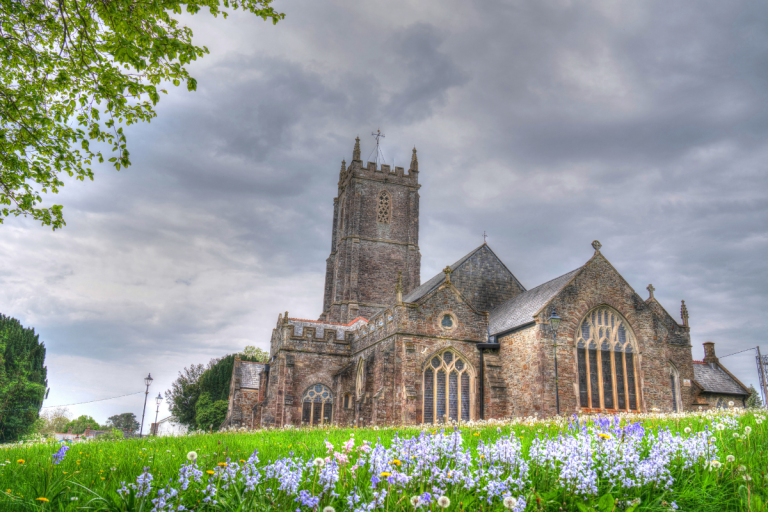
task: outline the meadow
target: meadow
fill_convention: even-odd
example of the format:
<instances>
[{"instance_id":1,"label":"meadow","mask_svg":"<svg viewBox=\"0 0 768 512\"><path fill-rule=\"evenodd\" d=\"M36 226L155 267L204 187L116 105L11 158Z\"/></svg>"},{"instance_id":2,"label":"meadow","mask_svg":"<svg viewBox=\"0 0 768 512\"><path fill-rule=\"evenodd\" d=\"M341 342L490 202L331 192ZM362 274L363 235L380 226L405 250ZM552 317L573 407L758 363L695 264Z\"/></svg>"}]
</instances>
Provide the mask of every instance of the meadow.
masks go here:
<instances>
[{"instance_id":1,"label":"meadow","mask_svg":"<svg viewBox=\"0 0 768 512\"><path fill-rule=\"evenodd\" d=\"M177 437L82 442L68 445L51 441L0 446L0 511L43 510L96 510L131 512L195 510L252 511L522 511L634 512L639 511L768 511L768 437L765 410L751 411L735 409L695 414L654 414L538 420L531 418L430 427L304 428L193 434Z\"/></svg>"}]
</instances>

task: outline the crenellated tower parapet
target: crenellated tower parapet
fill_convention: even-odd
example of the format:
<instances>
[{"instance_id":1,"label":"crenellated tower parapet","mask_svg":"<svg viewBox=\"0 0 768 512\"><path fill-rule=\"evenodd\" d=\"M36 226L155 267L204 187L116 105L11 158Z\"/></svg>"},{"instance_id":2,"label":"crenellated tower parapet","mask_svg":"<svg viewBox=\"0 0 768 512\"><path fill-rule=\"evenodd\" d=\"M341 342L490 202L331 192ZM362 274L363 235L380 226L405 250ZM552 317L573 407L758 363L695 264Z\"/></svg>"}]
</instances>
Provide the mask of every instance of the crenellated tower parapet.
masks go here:
<instances>
[{"instance_id":1,"label":"crenellated tower parapet","mask_svg":"<svg viewBox=\"0 0 768 512\"><path fill-rule=\"evenodd\" d=\"M338 196L334 200L334 208L331 253L327 261L323 311L319 320L346 323L359 316L368 318L395 302L398 271L402 273L402 293L406 294L420 284L420 253L418 244L419 226L419 204L418 159L415 147L409 169L371 162L364 164L361 158L360 141L357 137L349 165L343 160L339 171Z\"/></svg>"}]
</instances>

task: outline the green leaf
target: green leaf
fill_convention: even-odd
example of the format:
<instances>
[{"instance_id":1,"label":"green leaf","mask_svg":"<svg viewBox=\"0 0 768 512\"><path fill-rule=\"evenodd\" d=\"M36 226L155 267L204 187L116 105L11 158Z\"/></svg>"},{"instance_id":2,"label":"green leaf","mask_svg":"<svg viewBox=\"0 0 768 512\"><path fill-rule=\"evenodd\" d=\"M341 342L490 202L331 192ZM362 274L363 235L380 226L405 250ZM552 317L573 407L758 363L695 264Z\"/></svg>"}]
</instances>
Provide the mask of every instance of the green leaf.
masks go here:
<instances>
[{"instance_id":1,"label":"green leaf","mask_svg":"<svg viewBox=\"0 0 768 512\"><path fill-rule=\"evenodd\" d=\"M612 495L609 493L602 496L598 501L598 507L601 512L610 512L614 509L615 505L614 499Z\"/></svg>"}]
</instances>

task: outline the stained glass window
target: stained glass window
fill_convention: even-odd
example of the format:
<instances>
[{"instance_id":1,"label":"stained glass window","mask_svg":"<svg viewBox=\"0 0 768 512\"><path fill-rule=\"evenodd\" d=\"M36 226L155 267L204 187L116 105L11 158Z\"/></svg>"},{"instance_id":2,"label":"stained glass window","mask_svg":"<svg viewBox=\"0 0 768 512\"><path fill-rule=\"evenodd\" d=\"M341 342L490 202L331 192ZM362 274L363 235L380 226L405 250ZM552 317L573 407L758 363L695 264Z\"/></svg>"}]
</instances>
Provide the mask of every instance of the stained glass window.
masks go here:
<instances>
[{"instance_id":1,"label":"stained glass window","mask_svg":"<svg viewBox=\"0 0 768 512\"><path fill-rule=\"evenodd\" d=\"M315 384L307 389L302 398L302 423L309 425L329 424L332 420L333 397L329 388L321 384Z\"/></svg>"},{"instance_id":2,"label":"stained glass window","mask_svg":"<svg viewBox=\"0 0 768 512\"><path fill-rule=\"evenodd\" d=\"M470 365L457 352L447 350L431 358L424 372L424 400L423 419L424 423L442 423L447 419L453 421L469 421L471 417L471 393L472 381L470 371Z\"/></svg>"},{"instance_id":3,"label":"stained glass window","mask_svg":"<svg viewBox=\"0 0 768 512\"><path fill-rule=\"evenodd\" d=\"M448 314L444 314L442 318L441 324L444 328L449 329L453 326L453 318Z\"/></svg>"},{"instance_id":4,"label":"stained glass window","mask_svg":"<svg viewBox=\"0 0 768 512\"><path fill-rule=\"evenodd\" d=\"M424 373L424 423L434 423L433 411L434 409L434 373L430 367Z\"/></svg>"},{"instance_id":5,"label":"stained glass window","mask_svg":"<svg viewBox=\"0 0 768 512\"><path fill-rule=\"evenodd\" d=\"M576 342L579 379L579 399L581 407L600 409L638 410L638 395L635 363L636 341L626 320L615 310L606 306L602 306L586 315L578 329Z\"/></svg>"}]
</instances>

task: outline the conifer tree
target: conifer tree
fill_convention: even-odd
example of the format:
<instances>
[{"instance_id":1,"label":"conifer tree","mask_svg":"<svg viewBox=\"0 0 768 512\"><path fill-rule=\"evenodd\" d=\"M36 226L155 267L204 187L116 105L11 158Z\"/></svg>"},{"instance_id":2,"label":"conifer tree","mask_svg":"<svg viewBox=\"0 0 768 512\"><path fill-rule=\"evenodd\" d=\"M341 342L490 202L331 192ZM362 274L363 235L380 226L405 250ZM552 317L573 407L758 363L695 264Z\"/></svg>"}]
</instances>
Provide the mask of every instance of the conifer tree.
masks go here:
<instances>
[{"instance_id":1,"label":"conifer tree","mask_svg":"<svg viewBox=\"0 0 768 512\"><path fill-rule=\"evenodd\" d=\"M759 393L752 384L749 388L750 395L746 401L746 408L759 408L763 407L762 400Z\"/></svg>"},{"instance_id":2,"label":"conifer tree","mask_svg":"<svg viewBox=\"0 0 768 512\"><path fill-rule=\"evenodd\" d=\"M47 395L47 369L44 365L46 348L32 328L26 328L16 319L0 314L0 442L13 441L30 432L39 415L43 400Z\"/></svg>"}]
</instances>

